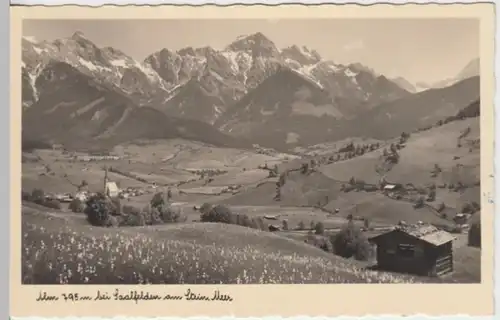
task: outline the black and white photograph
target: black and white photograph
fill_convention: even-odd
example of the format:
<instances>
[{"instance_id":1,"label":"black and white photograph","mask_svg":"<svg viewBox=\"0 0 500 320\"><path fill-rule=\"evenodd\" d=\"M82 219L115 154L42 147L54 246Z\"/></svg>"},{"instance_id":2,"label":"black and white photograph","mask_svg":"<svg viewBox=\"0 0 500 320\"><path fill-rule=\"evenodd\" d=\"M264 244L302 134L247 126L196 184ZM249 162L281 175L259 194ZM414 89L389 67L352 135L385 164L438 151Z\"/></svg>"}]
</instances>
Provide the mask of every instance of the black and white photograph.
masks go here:
<instances>
[{"instance_id":1,"label":"black and white photograph","mask_svg":"<svg viewBox=\"0 0 500 320\"><path fill-rule=\"evenodd\" d=\"M481 283L481 203L481 161L480 19L464 18L202 19L23 19L21 46L22 113L21 232L21 283L25 285L220 284Z\"/></svg>"}]
</instances>

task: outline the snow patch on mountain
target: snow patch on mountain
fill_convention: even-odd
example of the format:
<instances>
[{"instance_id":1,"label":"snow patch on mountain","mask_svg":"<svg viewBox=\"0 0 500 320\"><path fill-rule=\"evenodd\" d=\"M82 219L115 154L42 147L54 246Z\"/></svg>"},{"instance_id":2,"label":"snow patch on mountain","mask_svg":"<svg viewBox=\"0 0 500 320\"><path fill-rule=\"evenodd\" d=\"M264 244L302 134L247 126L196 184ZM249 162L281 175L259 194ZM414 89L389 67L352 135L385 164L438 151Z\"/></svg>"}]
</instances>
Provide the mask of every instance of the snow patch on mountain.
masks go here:
<instances>
[{"instance_id":1,"label":"snow patch on mountain","mask_svg":"<svg viewBox=\"0 0 500 320\"><path fill-rule=\"evenodd\" d=\"M29 42L33 43L34 44L38 43L37 39L35 37L31 36L23 36L22 38Z\"/></svg>"},{"instance_id":2,"label":"snow patch on mountain","mask_svg":"<svg viewBox=\"0 0 500 320\"><path fill-rule=\"evenodd\" d=\"M232 51L224 51L220 53L229 61L232 72L235 73L239 72L238 55L240 55L236 52Z\"/></svg>"}]
</instances>

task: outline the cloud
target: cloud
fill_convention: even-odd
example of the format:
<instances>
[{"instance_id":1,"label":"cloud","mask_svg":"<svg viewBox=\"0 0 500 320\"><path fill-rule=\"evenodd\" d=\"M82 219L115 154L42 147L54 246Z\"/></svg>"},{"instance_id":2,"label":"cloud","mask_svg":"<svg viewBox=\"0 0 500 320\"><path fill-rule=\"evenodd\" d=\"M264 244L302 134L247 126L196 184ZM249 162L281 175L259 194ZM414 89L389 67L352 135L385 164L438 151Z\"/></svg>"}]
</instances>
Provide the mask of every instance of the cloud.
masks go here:
<instances>
[{"instance_id":1,"label":"cloud","mask_svg":"<svg viewBox=\"0 0 500 320\"><path fill-rule=\"evenodd\" d=\"M346 51L350 51L359 50L364 48L364 44L363 41L359 40L356 41L352 42L351 42L343 46L343 49Z\"/></svg>"}]
</instances>

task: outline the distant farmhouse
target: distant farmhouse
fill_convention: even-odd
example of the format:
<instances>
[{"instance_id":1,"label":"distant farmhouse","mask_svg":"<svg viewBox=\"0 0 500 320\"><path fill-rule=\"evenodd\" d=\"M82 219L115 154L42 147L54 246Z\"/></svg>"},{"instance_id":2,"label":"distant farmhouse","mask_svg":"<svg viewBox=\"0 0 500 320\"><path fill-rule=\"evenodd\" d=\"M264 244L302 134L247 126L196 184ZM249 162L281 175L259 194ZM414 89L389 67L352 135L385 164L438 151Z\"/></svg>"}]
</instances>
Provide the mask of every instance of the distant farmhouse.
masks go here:
<instances>
[{"instance_id":1,"label":"distant farmhouse","mask_svg":"<svg viewBox=\"0 0 500 320\"><path fill-rule=\"evenodd\" d=\"M368 239L377 246L377 263L379 268L383 270L414 274L425 276L439 276L453 271L453 255L452 242L455 238L449 233L439 229L431 225L414 225L410 226L402 225L390 231Z\"/></svg>"}]
</instances>

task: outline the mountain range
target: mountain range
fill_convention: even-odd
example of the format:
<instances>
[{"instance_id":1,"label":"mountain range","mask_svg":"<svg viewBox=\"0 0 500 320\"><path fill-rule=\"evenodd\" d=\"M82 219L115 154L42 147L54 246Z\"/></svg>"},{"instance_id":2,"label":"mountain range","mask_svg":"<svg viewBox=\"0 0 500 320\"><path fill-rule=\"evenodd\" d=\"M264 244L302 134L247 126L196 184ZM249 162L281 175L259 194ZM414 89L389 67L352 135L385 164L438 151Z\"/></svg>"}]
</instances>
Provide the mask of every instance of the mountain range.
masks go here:
<instances>
[{"instance_id":1,"label":"mountain range","mask_svg":"<svg viewBox=\"0 0 500 320\"><path fill-rule=\"evenodd\" d=\"M109 47L100 48L79 31L70 37L53 41L37 41L29 37L22 38L22 78L23 134L71 144L98 143L115 144L134 139L184 137L218 145L247 146L250 142L281 149L330 140L341 139L346 135L376 135L371 131L372 125L358 125L374 118L384 131L388 120L400 118L405 127L412 128L451 114L478 98L479 94L479 79L473 61L445 88L417 93L410 83L402 78L390 79L359 63L343 65L324 59L315 50L296 45L280 49L261 32L237 38L220 51L210 47L195 48L189 47L174 51L166 48L150 54L142 61L138 61L119 50ZM387 129L387 136L394 130Z\"/></svg>"}]
</instances>

